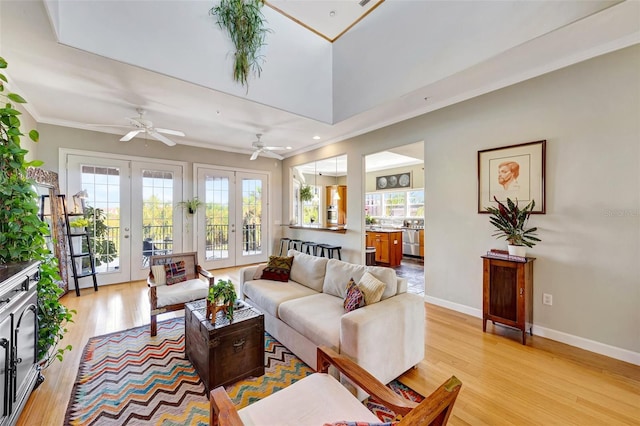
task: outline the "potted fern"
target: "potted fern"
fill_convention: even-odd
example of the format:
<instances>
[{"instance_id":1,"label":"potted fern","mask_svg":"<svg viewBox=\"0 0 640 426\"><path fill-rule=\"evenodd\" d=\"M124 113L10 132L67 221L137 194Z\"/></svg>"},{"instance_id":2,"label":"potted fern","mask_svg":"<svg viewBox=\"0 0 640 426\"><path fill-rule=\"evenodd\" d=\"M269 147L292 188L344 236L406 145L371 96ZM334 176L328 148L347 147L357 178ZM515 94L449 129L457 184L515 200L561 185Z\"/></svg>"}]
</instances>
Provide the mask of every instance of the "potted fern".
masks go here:
<instances>
[{"instance_id":1,"label":"potted fern","mask_svg":"<svg viewBox=\"0 0 640 426\"><path fill-rule=\"evenodd\" d=\"M182 207L191 215L195 214L199 207L203 205L203 202L197 197L192 198L194 199L183 201L178 203L178 205Z\"/></svg>"},{"instance_id":2,"label":"potted fern","mask_svg":"<svg viewBox=\"0 0 640 426\"><path fill-rule=\"evenodd\" d=\"M307 185L303 185L300 189L300 200L303 202L307 202L313 200L314 195L311 186Z\"/></svg>"},{"instance_id":3,"label":"potted fern","mask_svg":"<svg viewBox=\"0 0 640 426\"><path fill-rule=\"evenodd\" d=\"M507 197L506 205L498 200L494 197L498 207L487 207L486 210L491 214L490 221L498 230L492 236L499 238L504 238L508 241L509 254L524 257L526 254L526 247L533 247L536 243L542 241L536 235L537 227L528 228L527 224L536 202L533 200L523 208L519 208L517 198L515 202Z\"/></svg>"}]
</instances>

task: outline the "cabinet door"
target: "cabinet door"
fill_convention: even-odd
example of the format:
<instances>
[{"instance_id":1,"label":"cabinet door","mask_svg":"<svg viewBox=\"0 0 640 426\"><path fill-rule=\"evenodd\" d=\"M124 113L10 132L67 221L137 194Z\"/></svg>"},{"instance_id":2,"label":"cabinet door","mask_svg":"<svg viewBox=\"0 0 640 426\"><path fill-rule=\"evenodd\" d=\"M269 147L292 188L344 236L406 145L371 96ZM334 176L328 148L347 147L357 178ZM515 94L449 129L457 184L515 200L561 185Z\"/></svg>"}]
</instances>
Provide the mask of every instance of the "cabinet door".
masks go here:
<instances>
[{"instance_id":1,"label":"cabinet door","mask_svg":"<svg viewBox=\"0 0 640 426\"><path fill-rule=\"evenodd\" d=\"M489 314L509 321L514 325L518 322L518 306L519 302L518 297L519 293L518 282L518 268L513 262L493 261L490 262L489 279Z\"/></svg>"},{"instance_id":2,"label":"cabinet door","mask_svg":"<svg viewBox=\"0 0 640 426\"><path fill-rule=\"evenodd\" d=\"M380 253L380 257L379 261L382 263L387 263L387 265L390 261L389 252L390 248L389 243L389 238L387 234L381 234L379 238Z\"/></svg>"}]
</instances>

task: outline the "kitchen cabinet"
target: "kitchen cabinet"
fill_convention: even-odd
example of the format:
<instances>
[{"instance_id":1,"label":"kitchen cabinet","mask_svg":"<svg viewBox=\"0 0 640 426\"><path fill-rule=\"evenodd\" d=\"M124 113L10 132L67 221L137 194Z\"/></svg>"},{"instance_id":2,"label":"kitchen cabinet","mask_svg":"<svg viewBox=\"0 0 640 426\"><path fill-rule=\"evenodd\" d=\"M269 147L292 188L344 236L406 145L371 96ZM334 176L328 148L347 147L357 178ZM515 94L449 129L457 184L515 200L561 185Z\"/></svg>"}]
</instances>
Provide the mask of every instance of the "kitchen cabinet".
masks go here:
<instances>
[{"instance_id":1,"label":"kitchen cabinet","mask_svg":"<svg viewBox=\"0 0 640 426\"><path fill-rule=\"evenodd\" d=\"M421 229L419 232L419 256L423 258L424 258L424 229Z\"/></svg>"},{"instance_id":2,"label":"kitchen cabinet","mask_svg":"<svg viewBox=\"0 0 640 426\"><path fill-rule=\"evenodd\" d=\"M486 331L486 324L488 320L519 329L522 333L522 344L526 344L526 333L528 329L531 334L532 320L533 288L533 261L536 259L527 257L525 261L500 259L482 255L483 259L483 331Z\"/></svg>"},{"instance_id":3,"label":"kitchen cabinet","mask_svg":"<svg viewBox=\"0 0 640 426\"><path fill-rule=\"evenodd\" d=\"M402 231L368 231L366 234L366 242L367 246L375 247L376 251L375 259L377 264L383 264L384 266L395 267L400 265L402 258Z\"/></svg>"},{"instance_id":4,"label":"kitchen cabinet","mask_svg":"<svg viewBox=\"0 0 640 426\"><path fill-rule=\"evenodd\" d=\"M346 225L347 188L347 185L329 185L325 187L326 193L326 198L325 198L327 206L326 223L328 227L339 225Z\"/></svg>"}]
</instances>

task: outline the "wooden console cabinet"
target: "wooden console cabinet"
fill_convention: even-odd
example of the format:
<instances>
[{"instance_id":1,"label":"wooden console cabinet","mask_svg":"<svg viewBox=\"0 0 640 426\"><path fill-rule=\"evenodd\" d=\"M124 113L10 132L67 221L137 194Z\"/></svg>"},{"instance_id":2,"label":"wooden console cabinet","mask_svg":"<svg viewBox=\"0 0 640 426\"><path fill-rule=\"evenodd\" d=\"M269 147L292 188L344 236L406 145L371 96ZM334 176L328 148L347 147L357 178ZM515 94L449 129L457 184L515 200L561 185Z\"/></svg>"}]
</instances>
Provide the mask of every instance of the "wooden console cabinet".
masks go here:
<instances>
[{"instance_id":1,"label":"wooden console cabinet","mask_svg":"<svg viewBox=\"0 0 640 426\"><path fill-rule=\"evenodd\" d=\"M486 331L486 324L488 320L519 329L522 333L522 344L526 344L526 335L527 329L532 336L533 274L533 262L535 258L526 257L526 261L505 260L486 256L482 256L483 260L483 331Z\"/></svg>"}]
</instances>

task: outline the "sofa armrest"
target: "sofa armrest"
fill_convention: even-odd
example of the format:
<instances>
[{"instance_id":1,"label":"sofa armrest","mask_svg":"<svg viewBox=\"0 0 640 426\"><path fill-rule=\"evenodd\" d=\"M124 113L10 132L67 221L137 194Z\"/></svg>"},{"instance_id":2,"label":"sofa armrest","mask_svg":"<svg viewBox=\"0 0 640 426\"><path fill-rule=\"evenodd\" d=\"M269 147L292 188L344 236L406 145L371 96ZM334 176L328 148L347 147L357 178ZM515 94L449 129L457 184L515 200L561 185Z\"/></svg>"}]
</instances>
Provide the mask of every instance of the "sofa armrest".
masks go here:
<instances>
[{"instance_id":1,"label":"sofa armrest","mask_svg":"<svg viewBox=\"0 0 640 426\"><path fill-rule=\"evenodd\" d=\"M383 383L387 383L423 360L425 348L425 310L423 298L415 294L404 293L342 315L340 338L340 353L348 356Z\"/></svg>"},{"instance_id":2,"label":"sofa armrest","mask_svg":"<svg viewBox=\"0 0 640 426\"><path fill-rule=\"evenodd\" d=\"M408 280L407 278L397 277L397 295L402 294L407 292L408 288Z\"/></svg>"},{"instance_id":3,"label":"sofa armrest","mask_svg":"<svg viewBox=\"0 0 640 426\"><path fill-rule=\"evenodd\" d=\"M258 264L242 268L239 273L240 278L238 298L242 300L246 299L245 298L244 291L244 283L248 281L252 281L254 275L258 268L262 264Z\"/></svg>"}]
</instances>

